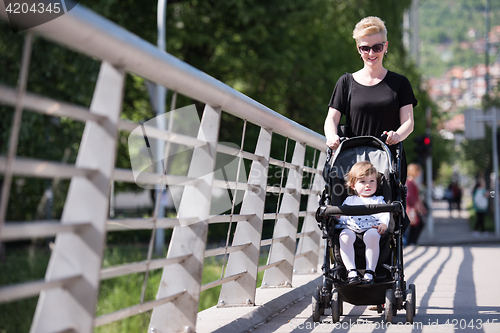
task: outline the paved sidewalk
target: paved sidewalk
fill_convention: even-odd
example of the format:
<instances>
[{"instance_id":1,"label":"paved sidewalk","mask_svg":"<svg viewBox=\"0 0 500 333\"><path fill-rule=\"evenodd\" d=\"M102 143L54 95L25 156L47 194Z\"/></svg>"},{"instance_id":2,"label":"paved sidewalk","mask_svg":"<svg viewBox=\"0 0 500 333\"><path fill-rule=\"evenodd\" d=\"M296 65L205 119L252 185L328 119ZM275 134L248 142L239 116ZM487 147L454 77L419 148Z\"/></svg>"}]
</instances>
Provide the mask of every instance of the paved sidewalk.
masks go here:
<instances>
[{"instance_id":1,"label":"paved sidewalk","mask_svg":"<svg viewBox=\"0 0 500 333\"><path fill-rule=\"evenodd\" d=\"M385 320L385 314L370 310L370 306L356 306L343 301L343 314L337 323L332 322L331 309L326 309L324 315L320 317L321 322L315 324L312 319L312 304L310 296L297 301L284 311L271 318L268 322L254 329L251 333L400 333L475 333L500 333L500 322L499 318L500 308L500 284L494 282L491 277L500 273L499 265L492 264L492 258L500 257L500 246L496 245L430 246L418 246L405 252L404 259L406 282L416 286L416 312L413 324L406 323L406 309L398 310L391 326Z\"/></svg>"},{"instance_id":2,"label":"paved sidewalk","mask_svg":"<svg viewBox=\"0 0 500 333\"><path fill-rule=\"evenodd\" d=\"M310 300L313 291L322 281L321 267L319 267L315 273L307 274L293 274L292 288L257 288L256 293L256 306L239 306L219 308L215 306L198 313L196 333L229 333L248 332L265 323L297 302L304 299Z\"/></svg>"},{"instance_id":3,"label":"paved sidewalk","mask_svg":"<svg viewBox=\"0 0 500 333\"><path fill-rule=\"evenodd\" d=\"M475 236L469 225L469 216L468 211L462 210L459 217L456 210L454 210L451 218L448 208L448 203L445 201L433 201L433 207L434 233L432 237L429 234L429 228L428 223L423 229L418 241L418 245L427 246L443 246L479 244L487 244L500 243L500 238L495 237L494 231L479 236Z\"/></svg>"}]
</instances>

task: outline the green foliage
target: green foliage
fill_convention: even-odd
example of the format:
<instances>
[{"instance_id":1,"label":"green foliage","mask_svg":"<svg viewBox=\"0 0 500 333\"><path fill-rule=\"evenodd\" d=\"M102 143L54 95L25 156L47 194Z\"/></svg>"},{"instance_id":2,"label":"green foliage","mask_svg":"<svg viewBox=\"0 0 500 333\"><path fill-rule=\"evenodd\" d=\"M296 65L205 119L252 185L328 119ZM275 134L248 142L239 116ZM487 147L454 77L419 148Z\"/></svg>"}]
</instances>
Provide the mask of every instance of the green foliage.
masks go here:
<instances>
[{"instance_id":1,"label":"green foliage","mask_svg":"<svg viewBox=\"0 0 500 333\"><path fill-rule=\"evenodd\" d=\"M41 38L35 37L34 40L27 87L27 91L78 105L89 106L99 66L98 62L65 48L60 47ZM22 119L17 152L17 156L67 163L74 163L83 131L83 124L64 118L58 118L42 115L24 110ZM61 214L68 183L59 180L49 181L38 179L15 178L13 182L7 215L7 220L28 220L44 218L58 218ZM24 37L24 33L13 33L4 21L0 21L0 65L3 70L0 75L0 83L15 88L18 79L20 62ZM1 131L0 138L0 153L6 155L11 128L13 108L5 106L0 106L0 116L3 120L0 124ZM53 212L48 216L39 209L43 206L42 197L45 190L50 187L55 192Z\"/></svg>"},{"instance_id":2,"label":"green foliage","mask_svg":"<svg viewBox=\"0 0 500 333\"><path fill-rule=\"evenodd\" d=\"M224 262L222 256L217 257L205 258L204 265L202 281L202 285L210 282L215 281L221 278L222 267ZM202 311L211 307L217 305L220 293L222 287L218 286L201 292L200 296L200 300L199 307L198 311ZM265 272L259 272L257 276L257 287L258 289L261 285L264 273ZM263 266L266 262L267 256L261 256L259 260L259 266Z\"/></svg>"},{"instance_id":3,"label":"green foliage","mask_svg":"<svg viewBox=\"0 0 500 333\"><path fill-rule=\"evenodd\" d=\"M482 102L483 108L484 110L488 110L491 108L495 108L495 106L498 110L500 107L500 85L497 85L491 89L490 94L491 95L484 95L483 98Z\"/></svg>"},{"instance_id":4,"label":"green foliage","mask_svg":"<svg viewBox=\"0 0 500 333\"><path fill-rule=\"evenodd\" d=\"M460 148L461 157L465 161L464 165L467 169L463 170L470 176L487 175L492 171L492 165L493 161L492 154L492 134L491 127L485 127L485 139L469 140L465 140L461 143Z\"/></svg>"},{"instance_id":5,"label":"green foliage","mask_svg":"<svg viewBox=\"0 0 500 333\"><path fill-rule=\"evenodd\" d=\"M365 15L379 15L387 21L394 63L404 62L405 55L401 43L401 20L403 11L411 1L388 1L387 7L368 1L332 1L318 0L305 2L300 0L282 1L201 1L168 1L167 12L167 51L178 58L239 90L263 104L312 129L321 133L328 100L338 77L344 72L357 70L361 66L351 34L354 24ZM122 3L106 1L104 5L87 0L84 4L150 41L156 33L151 23L140 28L136 26L136 12L132 10L124 12ZM149 7L142 9L142 22L155 22L156 12Z\"/></svg>"},{"instance_id":6,"label":"green foliage","mask_svg":"<svg viewBox=\"0 0 500 333\"><path fill-rule=\"evenodd\" d=\"M1 263L0 278L0 285L16 283L43 278L49 260L50 252L39 247L31 247L20 249L9 249L6 262ZM144 273L137 273L102 281L100 286L99 297L96 312L96 316L107 314L139 303L144 280ZM34 297L7 304L0 304L0 332L10 333L19 332L29 332L38 297ZM121 246L119 247L107 247L103 262L103 268L127 263L146 260L147 248L142 246ZM151 313L150 311L96 328L95 332L105 333L124 332L144 332L148 327ZM223 262L222 257L212 257L205 259L202 280L202 285L220 279ZM149 273L147 285L145 289L144 301L150 301L155 299L161 277L161 270L156 270ZM221 286L203 291L200 296L199 312L217 304ZM260 272L258 276L257 287L260 287L264 272ZM267 256L261 256L259 265L265 264Z\"/></svg>"},{"instance_id":7,"label":"green foliage","mask_svg":"<svg viewBox=\"0 0 500 333\"><path fill-rule=\"evenodd\" d=\"M141 294L145 277L145 273L137 273L102 281L100 286L99 297L95 316L99 316L117 311L121 309L137 305L141 299ZM138 261L146 260L147 256L147 248L140 246L110 247L106 251L103 263L103 267L108 267ZM96 328L94 332L139 332L147 330L149 324L151 312L150 311ZM156 295L161 278L161 270L153 270L148 275L144 296L144 302L150 301L156 299Z\"/></svg>"},{"instance_id":8,"label":"green foliage","mask_svg":"<svg viewBox=\"0 0 500 333\"><path fill-rule=\"evenodd\" d=\"M48 262L50 253L46 249L42 249L38 247L32 246L24 249L11 248L6 254L6 262L0 262L0 285L4 286L10 284L26 282L32 280L43 279ZM30 327L33 315L34 315L38 297L34 297L21 300L15 302L0 304L0 332L4 333L19 332L29 332Z\"/></svg>"},{"instance_id":9,"label":"green foliage","mask_svg":"<svg viewBox=\"0 0 500 333\"><path fill-rule=\"evenodd\" d=\"M436 185L440 185L444 187L445 188L447 188L451 182L452 182L454 177L454 173L453 166L448 163L442 163L434 174L436 175Z\"/></svg>"}]
</instances>

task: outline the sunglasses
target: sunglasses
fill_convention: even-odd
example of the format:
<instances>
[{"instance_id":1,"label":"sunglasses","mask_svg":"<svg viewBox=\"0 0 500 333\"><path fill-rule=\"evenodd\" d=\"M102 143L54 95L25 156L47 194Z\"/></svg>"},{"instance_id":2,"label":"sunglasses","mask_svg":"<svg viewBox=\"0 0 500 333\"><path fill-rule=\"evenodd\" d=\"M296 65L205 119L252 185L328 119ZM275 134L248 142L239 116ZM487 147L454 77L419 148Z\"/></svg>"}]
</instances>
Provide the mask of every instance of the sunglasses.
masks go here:
<instances>
[{"instance_id":1,"label":"sunglasses","mask_svg":"<svg viewBox=\"0 0 500 333\"><path fill-rule=\"evenodd\" d=\"M381 43L379 43L372 46L365 46L367 45L359 46L358 48L361 53L369 53L371 49L372 50L376 53L379 53L383 51L385 42Z\"/></svg>"}]
</instances>

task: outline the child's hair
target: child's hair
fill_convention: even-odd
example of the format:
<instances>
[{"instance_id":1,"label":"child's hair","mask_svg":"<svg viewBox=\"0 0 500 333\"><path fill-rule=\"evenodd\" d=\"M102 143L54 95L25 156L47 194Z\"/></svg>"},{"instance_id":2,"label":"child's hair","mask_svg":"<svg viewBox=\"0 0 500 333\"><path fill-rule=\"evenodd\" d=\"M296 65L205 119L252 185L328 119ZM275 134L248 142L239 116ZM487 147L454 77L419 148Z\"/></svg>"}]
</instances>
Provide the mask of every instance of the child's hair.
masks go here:
<instances>
[{"instance_id":1,"label":"child's hair","mask_svg":"<svg viewBox=\"0 0 500 333\"><path fill-rule=\"evenodd\" d=\"M357 194L352 188L352 187L356 182L359 179L365 176L368 176L373 174L377 174L377 187L380 188L381 179L381 175L376 169L373 164L368 161L362 161L358 162L351 167L351 169L347 175L346 185L348 192L348 194L352 195Z\"/></svg>"}]
</instances>

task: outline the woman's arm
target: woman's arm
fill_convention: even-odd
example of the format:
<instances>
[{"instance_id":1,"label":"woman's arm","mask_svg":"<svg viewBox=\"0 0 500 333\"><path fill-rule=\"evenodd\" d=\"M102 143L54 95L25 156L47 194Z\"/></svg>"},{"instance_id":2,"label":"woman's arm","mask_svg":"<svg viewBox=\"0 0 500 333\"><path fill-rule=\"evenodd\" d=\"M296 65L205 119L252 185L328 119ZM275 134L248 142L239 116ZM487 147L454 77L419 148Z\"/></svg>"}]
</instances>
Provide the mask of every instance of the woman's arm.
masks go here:
<instances>
[{"instance_id":1,"label":"woman's arm","mask_svg":"<svg viewBox=\"0 0 500 333\"><path fill-rule=\"evenodd\" d=\"M400 108L400 116L401 124L399 128L395 131L386 131L383 133L388 135L386 142L389 145L393 145L407 138L412 132L414 128L413 105L409 104Z\"/></svg>"},{"instance_id":2,"label":"woman's arm","mask_svg":"<svg viewBox=\"0 0 500 333\"><path fill-rule=\"evenodd\" d=\"M326 143L329 147L333 149L337 149L340 144L340 140L337 131L337 127L340 121L341 117L341 112L331 107L329 107L327 118L326 116L324 127L325 135L327 139Z\"/></svg>"}]
</instances>

